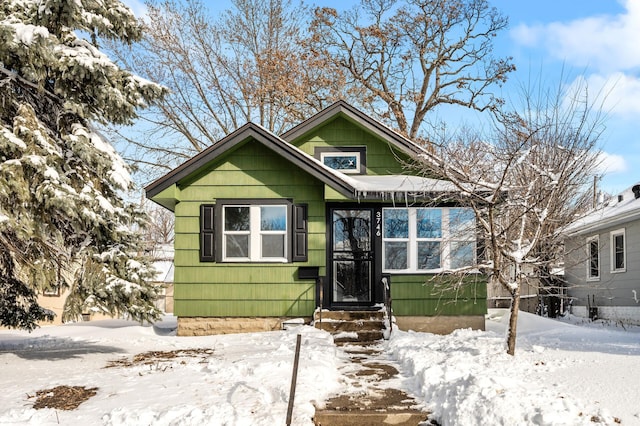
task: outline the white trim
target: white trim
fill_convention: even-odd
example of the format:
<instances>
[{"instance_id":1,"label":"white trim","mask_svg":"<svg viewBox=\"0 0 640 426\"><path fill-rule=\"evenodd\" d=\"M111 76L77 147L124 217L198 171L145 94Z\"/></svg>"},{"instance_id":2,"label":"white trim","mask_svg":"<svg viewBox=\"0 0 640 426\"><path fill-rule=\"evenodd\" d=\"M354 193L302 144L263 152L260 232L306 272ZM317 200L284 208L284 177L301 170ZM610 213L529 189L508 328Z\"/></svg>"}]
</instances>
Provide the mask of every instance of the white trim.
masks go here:
<instances>
[{"instance_id":1,"label":"white trim","mask_svg":"<svg viewBox=\"0 0 640 426\"><path fill-rule=\"evenodd\" d=\"M226 204L222 206L222 234L223 238L222 245L222 262L273 262L275 263L288 262L289 238L288 239L289 223L289 211L286 204ZM261 207L283 207L285 210L285 231L265 231L261 230ZM248 231L228 231L224 229L225 223L225 216L227 207L245 207L249 208L249 219L250 225ZM226 251L227 247L226 240L226 235L249 235L248 257L228 257ZM262 257L262 235L283 235L284 249L284 257Z\"/></svg>"},{"instance_id":2,"label":"white trim","mask_svg":"<svg viewBox=\"0 0 640 426\"><path fill-rule=\"evenodd\" d=\"M626 272L627 261L626 256L626 241L625 228L621 228L610 232L610 241L611 273L622 273ZM623 241L622 251L623 257L623 268L616 268L616 256L615 249L616 251L615 242L615 237L622 235Z\"/></svg>"},{"instance_id":3,"label":"white trim","mask_svg":"<svg viewBox=\"0 0 640 426\"><path fill-rule=\"evenodd\" d=\"M360 151L325 151L320 153L320 161L325 167L332 168L325 163L326 158L343 157L347 157L354 156L356 161L353 168L345 169L333 169L342 173L349 174L361 174L361 155Z\"/></svg>"}]
</instances>

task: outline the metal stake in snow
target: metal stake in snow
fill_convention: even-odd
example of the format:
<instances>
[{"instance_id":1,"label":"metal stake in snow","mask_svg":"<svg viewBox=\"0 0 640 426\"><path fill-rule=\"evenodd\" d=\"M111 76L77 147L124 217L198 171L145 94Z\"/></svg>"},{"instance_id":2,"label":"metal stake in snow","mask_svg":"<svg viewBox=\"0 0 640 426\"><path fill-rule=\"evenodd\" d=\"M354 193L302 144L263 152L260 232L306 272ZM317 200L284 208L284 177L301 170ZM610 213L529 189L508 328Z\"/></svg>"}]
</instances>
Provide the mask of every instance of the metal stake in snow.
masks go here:
<instances>
[{"instance_id":1,"label":"metal stake in snow","mask_svg":"<svg viewBox=\"0 0 640 426\"><path fill-rule=\"evenodd\" d=\"M298 367L301 342L301 335L298 333L297 337L295 354L293 368L292 378L290 392L287 414L286 423L287 426L291 426L291 421L294 401Z\"/></svg>"}]
</instances>

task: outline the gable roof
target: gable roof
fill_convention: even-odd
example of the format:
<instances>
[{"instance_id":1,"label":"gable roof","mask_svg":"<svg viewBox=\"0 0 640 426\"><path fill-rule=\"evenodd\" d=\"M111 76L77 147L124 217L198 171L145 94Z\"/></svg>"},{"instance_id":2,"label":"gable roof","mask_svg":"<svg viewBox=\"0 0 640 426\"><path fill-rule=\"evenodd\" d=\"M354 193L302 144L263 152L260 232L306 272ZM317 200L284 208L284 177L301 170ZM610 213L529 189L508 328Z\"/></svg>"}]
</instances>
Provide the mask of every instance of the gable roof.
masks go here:
<instances>
[{"instance_id":1,"label":"gable roof","mask_svg":"<svg viewBox=\"0 0 640 426\"><path fill-rule=\"evenodd\" d=\"M212 161L236 147L250 140L256 140L288 160L295 165L303 169L315 177L344 195L350 197L353 193L353 188L332 169L325 166L320 162L262 127L253 123L248 123L190 159L170 172L145 187L147 197L151 198L170 186L179 182Z\"/></svg>"},{"instance_id":2,"label":"gable roof","mask_svg":"<svg viewBox=\"0 0 640 426\"><path fill-rule=\"evenodd\" d=\"M287 141L292 142L324 123L329 121L337 116L342 116L384 139L402 151L409 154L420 154L426 152L423 148L376 120L365 114L343 100L339 100L333 104L296 126L281 135L281 138Z\"/></svg>"},{"instance_id":3,"label":"gable roof","mask_svg":"<svg viewBox=\"0 0 640 426\"><path fill-rule=\"evenodd\" d=\"M570 224L564 231L569 236L584 234L598 231L602 229L617 226L635 220L640 220L640 184L636 184L614 197L601 204L586 215Z\"/></svg>"},{"instance_id":4,"label":"gable roof","mask_svg":"<svg viewBox=\"0 0 640 426\"><path fill-rule=\"evenodd\" d=\"M313 176L347 198L358 199L395 199L398 193L406 200L409 193L413 196L455 191L454 187L448 182L416 176L398 175L376 176L363 176L347 175L324 165L321 161L307 154L287 141L299 139L310 131L340 115L358 124L409 155L420 154L426 152L422 148L375 120L369 117L343 101L339 101L279 137L263 127L253 123L248 123L217 142L168 173L145 187L147 198L152 198L166 189L188 177L216 159L251 140L257 141Z\"/></svg>"}]
</instances>

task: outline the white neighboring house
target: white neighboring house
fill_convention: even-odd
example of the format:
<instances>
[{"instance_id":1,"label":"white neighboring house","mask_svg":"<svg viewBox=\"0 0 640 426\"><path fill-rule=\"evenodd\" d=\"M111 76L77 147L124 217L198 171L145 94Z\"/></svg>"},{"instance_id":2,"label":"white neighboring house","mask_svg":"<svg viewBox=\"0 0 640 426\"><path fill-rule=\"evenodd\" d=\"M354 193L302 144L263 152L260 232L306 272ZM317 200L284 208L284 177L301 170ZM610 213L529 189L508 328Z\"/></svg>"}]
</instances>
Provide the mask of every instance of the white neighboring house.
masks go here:
<instances>
[{"instance_id":1,"label":"white neighboring house","mask_svg":"<svg viewBox=\"0 0 640 426\"><path fill-rule=\"evenodd\" d=\"M152 255L154 259L153 266L157 272L156 276L154 281L162 285L162 292L159 296L156 302L156 307L166 313L173 313L173 292L174 270L174 249L173 244L163 244L154 248Z\"/></svg>"},{"instance_id":2,"label":"white neighboring house","mask_svg":"<svg viewBox=\"0 0 640 426\"><path fill-rule=\"evenodd\" d=\"M606 319L627 324L640 324L640 184L637 184L599 206L584 217L571 224L565 231L565 276L572 305L571 312L578 316Z\"/></svg>"}]
</instances>

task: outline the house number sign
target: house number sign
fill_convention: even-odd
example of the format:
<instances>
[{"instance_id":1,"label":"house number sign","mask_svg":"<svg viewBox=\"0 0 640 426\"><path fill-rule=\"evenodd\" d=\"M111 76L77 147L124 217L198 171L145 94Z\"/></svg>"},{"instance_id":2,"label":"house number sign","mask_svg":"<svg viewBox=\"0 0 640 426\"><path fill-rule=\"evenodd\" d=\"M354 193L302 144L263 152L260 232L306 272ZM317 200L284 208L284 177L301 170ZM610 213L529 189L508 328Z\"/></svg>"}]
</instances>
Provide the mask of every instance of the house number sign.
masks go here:
<instances>
[{"instance_id":1,"label":"house number sign","mask_svg":"<svg viewBox=\"0 0 640 426\"><path fill-rule=\"evenodd\" d=\"M375 216L376 218L376 235L377 237L381 237L382 233L381 228L382 230L382 213L381 211L377 211Z\"/></svg>"}]
</instances>

